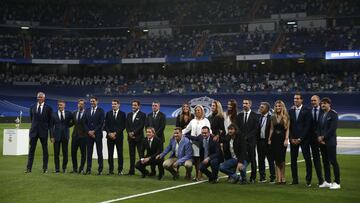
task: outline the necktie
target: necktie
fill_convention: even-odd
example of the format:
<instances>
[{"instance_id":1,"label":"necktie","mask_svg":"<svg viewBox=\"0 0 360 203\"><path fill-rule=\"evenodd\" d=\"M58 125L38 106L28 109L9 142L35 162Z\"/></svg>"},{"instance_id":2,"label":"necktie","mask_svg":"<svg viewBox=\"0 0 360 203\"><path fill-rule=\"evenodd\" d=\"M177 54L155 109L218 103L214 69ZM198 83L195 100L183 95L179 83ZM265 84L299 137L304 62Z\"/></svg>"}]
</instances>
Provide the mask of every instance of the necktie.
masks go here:
<instances>
[{"instance_id":1,"label":"necktie","mask_svg":"<svg viewBox=\"0 0 360 203\"><path fill-rule=\"evenodd\" d=\"M245 114L244 123L245 125L247 122L247 113L248 115L247 111Z\"/></svg>"},{"instance_id":2,"label":"necktie","mask_svg":"<svg viewBox=\"0 0 360 203\"><path fill-rule=\"evenodd\" d=\"M113 116L115 120L116 118L116 111L113 111Z\"/></svg>"},{"instance_id":3,"label":"necktie","mask_svg":"<svg viewBox=\"0 0 360 203\"><path fill-rule=\"evenodd\" d=\"M38 114L41 114L41 105L39 105L37 111Z\"/></svg>"},{"instance_id":4,"label":"necktie","mask_svg":"<svg viewBox=\"0 0 360 203\"><path fill-rule=\"evenodd\" d=\"M314 121L317 122L317 108L314 108Z\"/></svg>"},{"instance_id":5,"label":"necktie","mask_svg":"<svg viewBox=\"0 0 360 203\"><path fill-rule=\"evenodd\" d=\"M148 143L150 148L151 148L151 139L148 139Z\"/></svg>"},{"instance_id":6,"label":"necktie","mask_svg":"<svg viewBox=\"0 0 360 203\"><path fill-rule=\"evenodd\" d=\"M296 109L296 120L297 120L299 115L300 109Z\"/></svg>"},{"instance_id":7,"label":"necktie","mask_svg":"<svg viewBox=\"0 0 360 203\"><path fill-rule=\"evenodd\" d=\"M61 116L61 121L64 121L64 118L63 111L60 112Z\"/></svg>"},{"instance_id":8,"label":"necktie","mask_svg":"<svg viewBox=\"0 0 360 203\"><path fill-rule=\"evenodd\" d=\"M81 117L81 113L82 112L78 111L78 116L77 120L80 121Z\"/></svg>"},{"instance_id":9,"label":"necktie","mask_svg":"<svg viewBox=\"0 0 360 203\"><path fill-rule=\"evenodd\" d=\"M93 116L95 112L95 107L92 108L91 116Z\"/></svg>"},{"instance_id":10,"label":"necktie","mask_svg":"<svg viewBox=\"0 0 360 203\"><path fill-rule=\"evenodd\" d=\"M153 117L155 120L156 116L156 112L153 112Z\"/></svg>"}]
</instances>

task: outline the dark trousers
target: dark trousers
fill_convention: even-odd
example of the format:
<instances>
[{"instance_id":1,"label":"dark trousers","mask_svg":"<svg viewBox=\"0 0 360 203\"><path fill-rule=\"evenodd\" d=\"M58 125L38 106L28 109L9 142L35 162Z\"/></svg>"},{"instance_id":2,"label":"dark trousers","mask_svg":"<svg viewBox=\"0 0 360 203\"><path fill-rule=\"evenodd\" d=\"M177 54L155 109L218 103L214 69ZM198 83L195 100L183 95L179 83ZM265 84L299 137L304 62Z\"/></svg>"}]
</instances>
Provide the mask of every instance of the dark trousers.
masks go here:
<instances>
[{"instance_id":1,"label":"dark trousers","mask_svg":"<svg viewBox=\"0 0 360 203\"><path fill-rule=\"evenodd\" d=\"M200 163L200 167L199 167L201 172L205 174L209 179L209 181L212 181L217 180L218 176L219 166L219 159L215 158L216 159L212 159L206 164ZM211 167L211 171L208 170L209 165Z\"/></svg>"},{"instance_id":2,"label":"dark trousers","mask_svg":"<svg viewBox=\"0 0 360 203\"><path fill-rule=\"evenodd\" d=\"M310 145L308 140L304 140L299 144L301 145L290 145L291 161L291 166L292 176L293 182L298 182L298 173L297 160L299 152L299 147L301 147L302 153L305 161L306 167L306 180L309 184L311 182L312 176L312 164L310 150Z\"/></svg>"},{"instance_id":3,"label":"dark trousers","mask_svg":"<svg viewBox=\"0 0 360 203\"><path fill-rule=\"evenodd\" d=\"M116 149L118 158L117 157L118 163L118 172L122 172L123 168L123 137L121 137L114 140L110 140L110 139L107 140L108 152L108 156L109 172L113 172L114 170L114 161L113 159L114 149L116 145Z\"/></svg>"},{"instance_id":4,"label":"dark trousers","mask_svg":"<svg viewBox=\"0 0 360 203\"><path fill-rule=\"evenodd\" d=\"M247 163L250 163L251 165L251 173L250 180L255 180L256 178L257 169L256 156L256 144L248 144L247 147L248 159Z\"/></svg>"},{"instance_id":5,"label":"dark trousers","mask_svg":"<svg viewBox=\"0 0 360 203\"><path fill-rule=\"evenodd\" d=\"M317 139L312 139L310 143L311 151L313 159L313 162L317 176L319 185L321 185L324 181L322 173L322 168L320 160L320 147L318 142Z\"/></svg>"},{"instance_id":6,"label":"dark trousers","mask_svg":"<svg viewBox=\"0 0 360 203\"><path fill-rule=\"evenodd\" d=\"M139 161L137 162L135 167L144 175L148 175L150 173L146 170L146 166L151 165L149 166L156 168L154 167L158 166L159 174L159 176L163 176L164 175L163 160L164 159L151 159L146 163L144 164Z\"/></svg>"},{"instance_id":7,"label":"dark trousers","mask_svg":"<svg viewBox=\"0 0 360 203\"><path fill-rule=\"evenodd\" d=\"M338 184L340 184L340 172L339 165L337 161L337 157L336 146L337 145L331 146L326 145L327 152L328 158L329 163L332 165L334 174L334 181ZM330 165L329 167L329 172L330 170Z\"/></svg>"},{"instance_id":8,"label":"dark trousers","mask_svg":"<svg viewBox=\"0 0 360 203\"><path fill-rule=\"evenodd\" d=\"M156 174L155 165L151 165L151 173L155 175ZM163 151L164 146L164 142L162 142L161 147L161 151ZM164 140L164 138L161 139Z\"/></svg>"},{"instance_id":9,"label":"dark trousers","mask_svg":"<svg viewBox=\"0 0 360 203\"><path fill-rule=\"evenodd\" d=\"M37 135L34 137L30 137L29 146L30 144L29 152L28 156L27 169L31 170L32 168L34 158L37 142L37 141L39 138L42 146L43 156L43 169L45 169L45 171L48 167L48 143L47 145L48 136L44 137L39 137L41 136Z\"/></svg>"},{"instance_id":10,"label":"dark trousers","mask_svg":"<svg viewBox=\"0 0 360 203\"><path fill-rule=\"evenodd\" d=\"M54 155L55 171L58 172L60 171L60 149L61 147L63 158L62 168L64 171L67 167L68 159L68 138L67 140L63 134L60 139L60 140L54 142Z\"/></svg>"},{"instance_id":11,"label":"dark trousers","mask_svg":"<svg viewBox=\"0 0 360 203\"><path fill-rule=\"evenodd\" d=\"M102 140L101 138L97 138L95 139L88 136L87 139L87 171L91 171L92 165L92 158L94 143L96 143L96 147L98 159L98 171L101 172L102 172L103 168L103 162L102 145Z\"/></svg>"},{"instance_id":12,"label":"dark trousers","mask_svg":"<svg viewBox=\"0 0 360 203\"><path fill-rule=\"evenodd\" d=\"M320 146L320 150L322 159L323 167L324 167L324 171L325 181L328 181L326 182L331 183L331 178L330 167L330 163L328 158L328 154L326 145L321 144Z\"/></svg>"},{"instance_id":13,"label":"dark trousers","mask_svg":"<svg viewBox=\"0 0 360 203\"><path fill-rule=\"evenodd\" d=\"M260 180L264 180L266 179L265 166L265 158L267 158L269 164L270 178L271 180L275 179L275 168L274 161L271 155L269 146L266 139L260 139L258 142L257 146L258 158L259 172L260 176Z\"/></svg>"},{"instance_id":14,"label":"dark trousers","mask_svg":"<svg viewBox=\"0 0 360 203\"><path fill-rule=\"evenodd\" d=\"M71 148L71 154L73 167L73 171L78 171L77 152L77 151L80 147L81 156L81 160L80 163L79 172L83 170L84 170L85 163L86 159L86 149L87 137L85 136L79 137L81 136L74 136L72 137Z\"/></svg>"},{"instance_id":15,"label":"dark trousers","mask_svg":"<svg viewBox=\"0 0 360 203\"><path fill-rule=\"evenodd\" d=\"M130 141L128 142L129 146L129 150L130 162L130 166L129 173L133 174L135 171L135 166L136 152L136 148L138 153L138 155L140 160L140 153L142 145L141 141Z\"/></svg>"}]
</instances>

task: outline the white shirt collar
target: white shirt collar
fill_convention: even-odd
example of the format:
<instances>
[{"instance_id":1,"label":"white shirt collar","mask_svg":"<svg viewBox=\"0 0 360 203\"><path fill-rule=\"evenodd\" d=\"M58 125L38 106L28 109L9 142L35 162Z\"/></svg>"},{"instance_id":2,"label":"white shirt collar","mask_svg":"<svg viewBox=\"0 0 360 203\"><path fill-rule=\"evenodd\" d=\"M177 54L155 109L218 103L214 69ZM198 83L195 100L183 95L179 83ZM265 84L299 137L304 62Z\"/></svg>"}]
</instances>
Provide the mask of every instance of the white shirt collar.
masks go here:
<instances>
[{"instance_id":1,"label":"white shirt collar","mask_svg":"<svg viewBox=\"0 0 360 203\"><path fill-rule=\"evenodd\" d=\"M134 115L138 113L140 111L138 110L135 112L133 112Z\"/></svg>"},{"instance_id":2,"label":"white shirt collar","mask_svg":"<svg viewBox=\"0 0 360 203\"><path fill-rule=\"evenodd\" d=\"M302 110L300 109L304 106L302 105L298 107L295 107L297 111L298 110Z\"/></svg>"},{"instance_id":3,"label":"white shirt collar","mask_svg":"<svg viewBox=\"0 0 360 203\"><path fill-rule=\"evenodd\" d=\"M265 113L267 114L263 115L263 117L267 118L267 117L269 113Z\"/></svg>"},{"instance_id":4,"label":"white shirt collar","mask_svg":"<svg viewBox=\"0 0 360 203\"><path fill-rule=\"evenodd\" d=\"M251 109L248 109L250 110L246 112L245 110L244 113L244 114L247 113L248 116L251 112Z\"/></svg>"}]
</instances>

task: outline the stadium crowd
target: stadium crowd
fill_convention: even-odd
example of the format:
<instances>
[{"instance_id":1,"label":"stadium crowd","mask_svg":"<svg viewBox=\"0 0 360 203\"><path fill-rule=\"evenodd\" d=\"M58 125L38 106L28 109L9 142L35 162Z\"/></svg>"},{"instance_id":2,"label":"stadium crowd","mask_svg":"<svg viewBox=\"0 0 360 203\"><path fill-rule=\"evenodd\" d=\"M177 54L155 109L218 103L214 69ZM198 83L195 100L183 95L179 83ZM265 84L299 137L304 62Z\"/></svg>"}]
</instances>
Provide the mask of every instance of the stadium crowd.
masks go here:
<instances>
[{"instance_id":1,"label":"stadium crowd","mask_svg":"<svg viewBox=\"0 0 360 203\"><path fill-rule=\"evenodd\" d=\"M343 72L339 73L335 72L325 73L312 72L304 73L297 73L293 72L281 74L269 73L260 73L245 72L234 74L229 73L197 74L164 75L160 74L139 74L135 77L128 77L124 75L90 75L81 77L77 76L64 76L53 74L22 74L0 73L0 84L14 84L17 82L28 82L40 85L65 86L94 86L104 90L99 94L112 95L130 95L153 94L176 94L180 95L205 93L210 94L236 94L250 92L269 92L276 93L301 91L304 92L325 92L329 91L354 92L360 92L360 72Z\"/></svg>"}]
</instances>

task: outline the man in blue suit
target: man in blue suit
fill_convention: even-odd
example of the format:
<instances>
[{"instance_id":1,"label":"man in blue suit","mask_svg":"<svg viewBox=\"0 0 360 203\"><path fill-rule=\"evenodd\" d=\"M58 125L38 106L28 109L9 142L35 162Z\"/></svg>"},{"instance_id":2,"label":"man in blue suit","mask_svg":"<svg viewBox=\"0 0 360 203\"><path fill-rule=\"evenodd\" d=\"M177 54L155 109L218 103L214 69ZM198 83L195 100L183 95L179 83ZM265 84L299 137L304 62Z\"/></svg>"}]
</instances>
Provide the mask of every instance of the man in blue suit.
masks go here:
<instances>
[{"instance_id":1,"label":"man in blue suit","mask_svg":"<svg viewBox=\"0 0 360 203\"><path fill-rule=\"evenodd\" d=\"M204 126L201 131L201 135L196 137L194 136L188 136L189 139L199 141L200 143L200 158L201 162L199 167L201 172L205 174L208 178L210 183L217 183L218 174L220 161L221 157L220 148L220 144L217 142L213 140L213 135L210 134L210 128L206 126ZM211 171L208 170L209 165L211 167Z\"/></svg>"},{"instance_id":2,"label":"man in blue suit","mask_svg":"<svg viewBox=\"0 0 360 203\"><path fill-rule=\"evenodd\" d=\"M305 160L306 168L306 186L311 187L312 171L312 163L310 151L310 135L311 119L312 121L311 115L311 111L303 105L303 99L300 93L296 93L294 96L294 108L289 110L290 122L290 132L289 136L290 140L291 168L292 174L292 185L298 184L298 175L297 160L299 151L299 147L301 147L302 153Z\"/></svg>"},{"instance_id":3,"label":"man in blue suit","mask_svg":"<svg viewBox=\"0 0 360 203\"><path fill-rule=\"evenodd\" d=\"M60 159L59 161L60 148L61 146L63 158L62 171L65 174L68 160L68 147L70 130L69 129L72 125L73 120L72 115L70 111L65 110L65 105L66 107L65 101L59 99L58 104L58 111L54 111L52 114L52 119L51 132L50 137L51 135L51 141L54 145L54 155L55 169L55 173L59 173L60 171Z\"/></svg>"},{"instance_id":4,"label":"man in blue suit","mask_svg":"<svg viewBox=\"0 0 360 203\"><path fill-rule=\"evenodd\" d=\"M326 156L323 156L324 162L329 162L333 167L334 175L335 179L333 183L329 184L323 184L318 187L322 187L320 188L330 187L330 189L341 189L340 182L340 171L336 156L337 154L336 150L337 144L337 135L336 133L338 120L338 116L335 111L331 109L331 100L326 97L321 100L321 107L324 112L319 121L319 135L318 140L321 145L325 145L327 151ZM325 171L330 171L330 164L324 164ZM330 172L329 175L330 177Z\"/></svg>"},{"instance_id":5,"label":"man in blue suit","mask_svg":"<svg viewBox=\"0 0 360 203\"><path fill-rule=\"evenodd\" d=\"M27 166L25 172L26 173L30 173L32 169L35 151L38 139L40 139L42 147L43 153L43 173L47 173L48 165L48 146L47 142L50 131L51 122L52 108L45 104L45 95L43 92L39 92L37 95L38 102L30 108L30 113L31 127L29 132L30 144Z\"/></svg>"},{"instance_id":6,"label":"man in blue suit","mask_svg":"<svg viewBox=\"0 0 360 203\"><path fill-rule=\"evenodd\" d=\"M98 159L98 171L97 175L102 175L103 165L102 142L103 135L102 131L104 122L104 111L102 108L98 107L98 101L96 97L91 97L90 101L91 107L85 111L85 131L86 129L88 135L87 146L87 168L85 174L91 174L92 162L92 158L94 143L96 143L96 147Z\"/></svg>"},{"instance_id":7,"label":"man in blue suit","mask_svg":"<svg viewBox=\"0 0 360 203\"><path fill-rule=\"evenodd\" d=\"M178 127L175 127L173 136L171 139L169 144L161 154L156 157L158 159L163 159L167 154L171 152L170 156L163 164L164 168L170 172L173 176L173 179L176 180L179 176L179 167L183 165L186 169L186 174L185 179L186 179L190 180L191 178L192 164L193 166L192 159L192 145L189 139L182 135L182 128Z\"/></svg>"}]
</instances>

